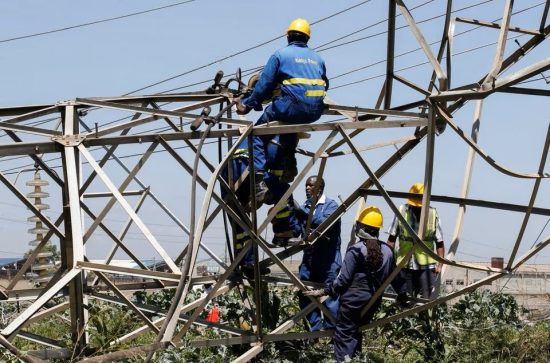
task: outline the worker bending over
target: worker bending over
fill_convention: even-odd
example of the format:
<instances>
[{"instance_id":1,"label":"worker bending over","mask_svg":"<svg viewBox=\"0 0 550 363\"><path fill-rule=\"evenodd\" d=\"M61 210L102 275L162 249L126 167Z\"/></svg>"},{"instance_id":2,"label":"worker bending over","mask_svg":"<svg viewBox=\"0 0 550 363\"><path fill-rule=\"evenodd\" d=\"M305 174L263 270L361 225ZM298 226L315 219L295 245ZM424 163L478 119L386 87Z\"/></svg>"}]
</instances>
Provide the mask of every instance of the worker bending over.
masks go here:
<instances>
[{"instance_id":1,"label":"worker bending over","mask_svg":"<svg viewBox=\"0 0 550 363\"><path fill-rule=\"evenodd\" d=\"M236 107L239 114L246 114L252 110L261 111L263 102L272 99L255 125L261 125L271 121L278 121L291 124L310 123L319 119L323 112L324 106L323 100L329 85L326 75L325 63L321 57L307 46L311 34L310 25L306 20L298 18L291 23L287 30L288 45L278 50L270 57L261 74L252 94L248 97L242 100L237 99ZM273 135L253 136L253 152L256 187L256 198L258 202L265 202L268 190L272 192L266 180L269 176L266 161L267 148ZM289 141L297 144L296 134L287 134Z\"/></svg>"},{"instance_id":2,"label":"worker bending over","mask_svg":"<svg viewBox=\"0 0 550 363\"><path fill-rule=\"evenodd\" d=\"M342 362L352 358L361 351L362 337L359 327L371 321L381 302L381 297L363 314L364 309L373 296L395 267L393 252L389 246L378 239L379 231L383 224L383 218L379 209L374 206L369 206L362 211L356 221L355 234L359 241L348 247L340 272L331 286L321 290L310 290L303 295L316 296L328 295L332 297L339 296L339 307L333 340L335 353L334 357L337 362Z\"/></svg>"},{"instance_id":3,"label":"worker bending over","mask_svg":"<svg viewBox=\"0 0 550 363\"><path fill-rule=\"evenodd\" d=\"M317 239L315 243L307 247L303 251L302 263L299 268L299 278L303 281L322 283L327 287L331 286L339 271L342 263L340 250L341 246L341 221L339 217L326 232ZM338 207L337 202L324 194L325 181L317 176L311 176L306 180L305 189L307 199L295 214L301 222L304 230L308 227L307 220L311 209L314 208L309 228L312 231L329 218ZM307 317L310 327L310 331L317 331L321 329L333 329L334 325L328 318L323 320L319 309L314 309ZM338 310L338 297L329 297L323 303L335 317ZM300 293L299 300L300 308L304 309L311 301Z\"/></svg>"},{"instance_id":4,"label":"worker bending over","mask_svg":"<svg viewBox=\"0 0 550 363\"><path fill-rule=\"evenodd\" d=\"M406 291L409 295L414 297L419 295L423 298L428 299L433 299L437 297L439 291L438 282L442 264L439 263L420 248L415 248L412 256L408 263L400 272L402 278L405 282ZM436 252L439 257L443 258L445 251L442 231L439 218L435 208L430 207L423 242L429 250ZM398 264L413 247L413 238L402 225L396 215L389 230L388 245L395 249L395 253ZM406 204L399 206L399 211L403 217L415 232L418 233L422 203L422 195L424 192L424 184L420 183L416 183L410 188L409 193L418 194L418 198L409 198ZM397 238L399 238L398 244L395 245Z\"/></svg>"}]
</instances>

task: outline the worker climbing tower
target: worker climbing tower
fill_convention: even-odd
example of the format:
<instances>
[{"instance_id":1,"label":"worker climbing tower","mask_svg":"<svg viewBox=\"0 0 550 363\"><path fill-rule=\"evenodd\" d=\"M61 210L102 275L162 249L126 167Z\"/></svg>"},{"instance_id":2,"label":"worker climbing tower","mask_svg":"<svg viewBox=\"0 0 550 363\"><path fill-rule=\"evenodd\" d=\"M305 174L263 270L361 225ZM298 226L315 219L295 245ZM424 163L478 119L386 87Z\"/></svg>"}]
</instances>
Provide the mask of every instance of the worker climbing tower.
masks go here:
<instances>
[{"instance_id":1,"label":"worker climbing tower","mask_svg":"<svg viewBox=\"0 0 550 363\"><path fill-rule=\"evenodd\" d=\"M354 56L355 60L374 53L385 65L379 88L368 87L376 100L363 106L330 100L333 84L327 96L322 121L309 124L281 124L276 122L260 125L235 115L234 99L246 94L245 72L209 74L210 85L190 92L79 98L48 104L0 108L1 156L38 164L34 179L26 183L35 189L26 196L4 170L0 170L0 186L32 212L33 250L17 275L5 286L0 286L0 300L10 302L28 301L23 310L0 330L0 345L30 363L34 357L67 361L78 358L94 362L119 361L183 345L194 348L239 345L245 350L236 362L251 361L273 342L330 337L334 331L325 330L313 333L297 328L304 316L317 307L331 320L336 319L316 297L308 297L309 305L271 326L263 325L262 301L275 284L286 284L301 292L317 287L301 280L286 262L315 243L323 243L323 234L340 218L349 218L366 198L375 199L378 207L398 217L409 229L415 247L423 250L446 267L482 272L484 277L461 285L459 289L430 301L417 298L405 309L361 327L365 330L414 315L511 275L550 244L550 235L533 243L526 238L530 219L550 216L550 208L535 197L548 183L547 156L550 150L550 124L537 125L528 117L508 121L515 137L529 132L528 158L507 160L510 154L488 154L498 145L506 145L507 151L520 152L518 139L503 144L501 128L507 115L492 120L483 113L492 107L507 111L519 109L515 102L550 96L544 73L550 69L548 46L550 1L540 5L530 17L529 29L516 24L512 1L486 2L494 11L483 20L455 16L458 6L451 1L433 5L445 18L435 43L428 43L423 20L415 19L408 0L391 0L387 3L387 46L365 48ZM245 156L238 147L253 136L299 134L306 140L297 148L298 174L278 202L271 208L242 205L238 191L253 195L244 175L236 181L231 177L235 163ZM337 175L340 206L297 244L283 247L270 244L271 222L310 175ZM423 227L416 233L399 212L399 201L418 195L407 193L411 170L424 185L420 226L426 226L431 202L458 213L447 256L436 255L423 244ZM464 249L463 225L492 218L497 210L522 219L519 231L484 243L509 252L503 266L467 263L454 257ZM135 329L106 337L103 351L90 349L88 314L91 300L119 307L132 314ZM242 320L207 322L201 317L209 303L226 295L241 296ZM55 315L70 323L71 340L32 333L32 324ZM481 34L494 42L490 57L469 58L452 48L458 43L470 43ZM16 285L32 267L36 271L55 270L55 277L42 288L19 290ZM151 292L170 290L171 306L141 305L128 298L136 290ZM483 166L498 182L486 199L472 195L474 175ZM399 68L394 60L412 52L409 47L416 46L425 68ZM195 274L198 255L207 255L219 268L219 273L201 277ZM48 201L61 213L50 221L44 214L47 182L40 177L44 173L56 191ZM51 238L58 238L62 263L53 265L46 245ZM30 339L42 348L24 354L16 346L20 339ZM248 237L241 249L235 248L231 235L236 226ZM380 297L391 298L388 278L371 298L372 305ZM254 253L253 267L246 275L238 266L251 249ZM510 201L510 194L498 191L507 184L525 198ZM211 286L206 294L190 302L194 287ZM196 328L207 325L219 336L193 334ZM547 103L539 109L529 103L531 115L548 115ZM148 267L138 252L145 251L159 263ZM115 256L134 262L135 269L114 264ZM412 252L395 268L396 275L411 258ZM478 138L481 120L490 131ZM120 282L115 277L123 275L140 281ZM224 259L220 244L227 245L229 260ZM169 228L177 234L173 241L167 240ZM512 40L517 35L523 36L519 48ZM447 175L441 164L459 172ZM471 132L466 127L474 112ZM458 25L469 28L459 34ZM149 340L136 338L149 333ZM397 178L407 189L394 182Z\"/></svg>"}]
</instances>

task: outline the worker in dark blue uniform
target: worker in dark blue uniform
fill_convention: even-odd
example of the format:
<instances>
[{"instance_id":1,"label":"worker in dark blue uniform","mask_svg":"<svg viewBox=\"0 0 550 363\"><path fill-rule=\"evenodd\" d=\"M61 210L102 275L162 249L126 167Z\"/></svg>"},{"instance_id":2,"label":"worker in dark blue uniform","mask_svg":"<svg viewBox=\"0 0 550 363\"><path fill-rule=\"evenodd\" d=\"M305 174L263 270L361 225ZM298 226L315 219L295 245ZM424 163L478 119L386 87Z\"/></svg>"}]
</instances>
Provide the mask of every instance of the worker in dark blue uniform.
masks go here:
<instances>
[{"instance_id":1,"label":"worker in dark blue uniform","mask_svg":"<svg viewBox=\"0 0 550 363\"><path fill-rule=\"evenodd\" d=\"M369 206L362 211L357 220L355 228L355 233L359 240L347 249L340 273L331 286L320 290L311 290L303 294L310 296L339 296L340 305L333 339L335 352L335 361L342 362L348 358L352 358L361 351L362 341L362 335L359 331L359 327L371 321L381 302L380 298L363 316L362 311L369 302L374 294L395 267L393 252L389 246L378 239L379 231L383 223L382 215L377 207Z\"/></svg>"},{"instance_id":2,"label":"worker in dark blue uniform","mask_svg":"<svg viewBox=\"0 0 550 363\"><path fill-rule=\"evenodd\" d=\"M241 252L247 242L251 241L249 234L239 225L231 220L231 224L233 231L233 248L235 257ZM248 155L242 153L237 154L230 160L231 164L232 179L233 183L237 182L248 169ZM238 201L242 206L248 206L250 194L249 182L249 178L247 177L236 190L235 194ZM249 275L253 274L254 259L253 250L250 248L241 261L239 265L243 271ZM232 200L227 200L227 191L222 186L221 191L222 198L226 199L229 207L231 208L242 218L239 208L237 208ZM225 166L221 173L222 178L229 184L229 168Z\"/></svg>"},{"instance_id":3,"label":"worker in dark blue uniform","mask_svg":"<svg viewBox=\"0 0 550 363\"><path fill-rule=\"evenodd\" d=\"M327 231L317 239L314 244L304 248L302 262L299 268L299 278L303 281L322 283L327 287L331 286L339 271L342 263L341 252L341 220L337 219ZM305 187L307 200L299 209L296 214L305 229L307 224L308 215L314 202L313 213L309 228L313 230L326 220L338 207L337 202L324 194L325 182L320 176L310 176L306 181ZM307 315L311 331L317 331L321 329L333 329L334 325L328 318L322 319L320 309L316 309ZM323 303L336 318L338 309L338 297L329 297ZM311 301L300 293L299 300L300 308L304 309Z\"/></svg>"},{"instance_id":4,"label":"worker in dark blue uniform","mask_svg":"<svg viewBox=\"0 0 550 363\"><path fill-rule=\"evenodd\" d=\"M306 46L311 34L309 23L305 20L298 18L291 23L287 30L288 45L278 50L270 57L261 74L252 94L243 100L236 99L237 114L246 114L253 109L257 111L262 110L262 103L272 98L272 102L266 107L264 112L255 125L261 125L271 121L278 121L291 124L308 123L314 122L320 118L324 109L323 100L329 85L324 61L319 55ZM270 178L266 162L267 147L273 135L253 136L253 152L256 187L256 198L258 202L264 202L268 197L268 191L273 192L269 187L268 179ZM288 142L297 143L296 134L287 134ZM281 235L281 238L288 236L288 232L285 236Z\"/></svg>"},{"instance_id":5,"label":"worker in dark blue uniform","mask_svg":"<svg viewBox=\"0 0 550 363\"><path fill-rule=\"evenodd\" d=\"M294 143L288 144L280 135L276 135L270 142L267 148L267 165L269 172L269 176L266 180L273 192L273 199L280 200L281 196L289 189L289 184L285 182L284 164L285 160L285 155L296 146ZM293 196L290 195L285 206L277 213L273 221L273 229L275 233L290 230L292 235L299 236L302 232L302 226L296 217L294 211L294 203ZM249 158L246 140L236 152L231 160L233 183L237 182L244 173L248 171L249 163ZM234 238L233 242L235 255L237 255L251 238L248 232L240 227L238 224L233 222ZM236 191L236 197L240 204L246 209L250 203L250 189L249 182L250 178L246 177ZM246 274L251 275L253 271L254 256L250 248L240 263L241 268ZM229 177L228 167L222 170L221 176L227 181ZM239 209L234 206L231 202L227 202L235 212L239 213ZM222 197L225 198L227 193L222 187Z\"/></svg>"}]
</instances>

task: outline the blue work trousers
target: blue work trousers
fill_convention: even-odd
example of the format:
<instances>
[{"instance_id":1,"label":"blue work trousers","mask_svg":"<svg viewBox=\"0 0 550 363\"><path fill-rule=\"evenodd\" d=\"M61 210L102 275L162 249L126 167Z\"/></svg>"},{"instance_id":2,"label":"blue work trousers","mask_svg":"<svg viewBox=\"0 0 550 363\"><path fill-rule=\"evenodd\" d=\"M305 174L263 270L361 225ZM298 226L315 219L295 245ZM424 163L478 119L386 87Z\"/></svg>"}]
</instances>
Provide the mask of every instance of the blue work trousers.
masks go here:
<instances>
[{"instance_id":1,"label":"blue work trousers","mask_svg":"<svg viewBox=\"0 0 550 363\"><path fill-rule=\"evenodd\" d=\"M245 244L251 239L247 232L239 225L232 220L231 223L234 235L233 246L235 256L242 251ZM248 168L249 161L247 157L242 156L231 159L232 174L233 172L232 179L235 183ZM250 179L247 177L236 192L236 196L238 201L242 206L246 206L249 202L250 198ZM254 258L253 249L249 248L239 265L254 265ZM226 166L222 171L221 175L224 180L229 181L229 171ZM240 214L239 209L235 206L234 201L229 200L227 203L238 215ZM224 199L227 194L226 190L222 187L221 195Z\"/></svg>"},{"instance_id":2,"label":"blue work trousers","mask_svg":"<svg viewBox=\"0 0 550 363\"><path fill-rule=\"evenodd\" d=\"M278 212L275 216L272 222L273 226L273 233L280 233L288 231L292 231L294 237L299 237L302 233L302 225L295 215L294 208L294 203L292 193L288 198L286 204ZM277 204L289 188L289 184L282 181L280 177L268 172L265 181L273 197L272 202L273 204Z\"/></svg>"},{"instance_id":3,"label":"blue work trousers","mask_svg":"<svg viewBox=\"0 0 550 363\"><path fill-rule=\"evenodd\" d=\"M290 187L289 184L283 181L282 177L285 170L285 162L290 153L294 153L295 148L297 144L296 134L283 134L281 135L268 135L273 138L268 141L265 148L267 160L267 172L264 173L264 181L272 196L271 204L277 204ZM273 221L273 233L279 233L291 231L295 238L302 234L302 226L300 222L296 217L293 206L294 204L292 193L288 198L286 204L276 215Z\"/></svg>"},{"instance_id":4,"label":"blue work trousers","mask_svg":"<svg viewBox=\"0 0 550 363\"><path fill-rule=\"evenodd\" d=\"M323 103L315 104L308 104L295 100L290 97L280 97L275 99L265 108L264 112L255 124L256 126L264 124L270 121L278 121L290 124L305 124L317 121L322 115L324 107ZM267 172L267 146L274 135L264 135L262 136L253 136L253 142L254 164L255 172ZM297 136L293 134L295 138Z\"/></svg>"},{"instance_id":5,"label":"blue work trousers","mask_svg":"<svg viewBox=\"0 0 550 363\"><path fill-rule=\"evenodd\" d=\"M350 287L346 293L341 296L335 332L333 339L334 345L334 357L337 362L344 362L346 357L353 358L357 353L361 352L363 338L361 333L359 327L371 321L377 309L379 308L381 300L378 300L362 318L361 313L363 309L368 303L372 296L372 293L362 288Z\"/></svg>"}]
</instances>

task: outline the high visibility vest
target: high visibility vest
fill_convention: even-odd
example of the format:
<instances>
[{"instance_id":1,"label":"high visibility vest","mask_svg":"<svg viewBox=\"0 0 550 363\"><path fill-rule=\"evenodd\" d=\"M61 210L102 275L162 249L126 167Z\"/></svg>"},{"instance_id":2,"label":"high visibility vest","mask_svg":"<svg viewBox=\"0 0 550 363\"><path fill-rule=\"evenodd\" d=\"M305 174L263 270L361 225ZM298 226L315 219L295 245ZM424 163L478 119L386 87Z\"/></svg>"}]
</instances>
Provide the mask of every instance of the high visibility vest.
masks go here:
<instances>
[{"instance_id":1,"label":"high visibility vest","mask_svg":"<svg viewBox=\"0 0 550 363\"><path fill-rule=\"evenodd\" d=\"M398 248L396 261L398 265L400 262L411 249L414 245L412 237L400 222L399 235L399 248ZM436 209L430 208L425 234L425 240L422 241L432 252L434 249L434 244L436 228ZM417 247L414 251L414 256L418 265L424 266L425 265L435 264L437 261L421 249ZM410 226L411 226L413 214L410 208L403 205L398 210Z\"/></svg>"}]
</instances>

